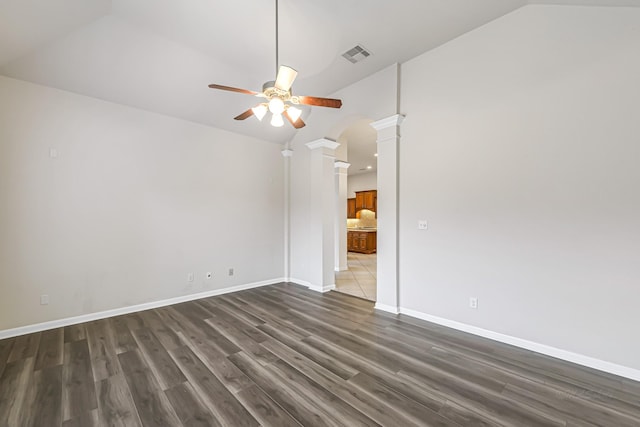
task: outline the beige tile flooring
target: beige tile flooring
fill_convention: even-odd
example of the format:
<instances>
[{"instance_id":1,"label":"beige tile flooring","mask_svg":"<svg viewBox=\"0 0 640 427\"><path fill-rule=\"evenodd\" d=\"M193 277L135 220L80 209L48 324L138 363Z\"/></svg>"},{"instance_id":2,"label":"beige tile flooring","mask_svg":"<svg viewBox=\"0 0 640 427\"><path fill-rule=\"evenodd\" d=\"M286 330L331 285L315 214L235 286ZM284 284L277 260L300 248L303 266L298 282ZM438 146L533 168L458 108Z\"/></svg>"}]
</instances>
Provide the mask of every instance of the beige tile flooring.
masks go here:
<instances>
[{"instance_id":1,"label":"beige tile flooring","mask_svg":"<svg viewBox=\"0 0 640 427\"><path fill-rule=\"evenodd\" d=\"M336 291L374 301L376 300L376 284L377 254L364 254L348 252L348 270L339 272L336 272Z\"/></svg>"}]
</instances>

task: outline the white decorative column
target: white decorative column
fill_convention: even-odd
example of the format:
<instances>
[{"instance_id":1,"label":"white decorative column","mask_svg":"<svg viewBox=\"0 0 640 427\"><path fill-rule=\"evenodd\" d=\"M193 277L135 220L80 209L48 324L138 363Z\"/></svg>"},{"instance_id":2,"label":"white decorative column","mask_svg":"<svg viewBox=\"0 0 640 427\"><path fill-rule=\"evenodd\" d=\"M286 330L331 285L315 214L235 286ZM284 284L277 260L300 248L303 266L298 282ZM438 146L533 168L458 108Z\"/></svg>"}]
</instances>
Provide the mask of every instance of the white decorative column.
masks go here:
<instances>
[{"instance_id":1,"label":"white decorative column","mask_svg":"<svg viewBox=\"0 0 640 427\"><path fill-rule=\"evenodd\" d=\"M347 258L347 174L350 164L342 161L336 161L334 165L335 167L335 194L336 198L335 235L335 271L343 271L348 269Z\"/></svg>"},{"instance_id":2,"label":"white decorative column","mask_svg":"<svg viewBox=\"0 0 640 427\"><path fill-rule=\"evenodd\" d=\"M290 281L291 272L290 271L290 263L291 259L290 248L291 239L290 234L291 227L290 220L290 192L291 158L293 154L293 151L289 149L285 149L281 151L284 161L284 268L283 277L285 281Z\"/></svg>"},{"instance_id":3,"label":"white decorative column","mask_svg":"<svg viewBox=\"0 0 640 427\"><path fill-rule=\"evenodd\" d=\"M378 133L377 141L378 147L377 170L377 297L375 308L396 314L399 312L398 250L398 206L399 202L398 193L398 154L400 138L400 126L404 119L404 115L396 115L371 123L371 125Z\"/></svg>"},{"instance_id":4,"label":"white decorative column","mask_svg":"<svg viewBox=\"0 0 640 427\"><path fill-rule=\"evenodd\" d=\"M335 288L334 260L335 256L335 230L334 226L336 205L334 176L335 150L340 144L334 141L324 138L306 144L311 151L310 168L310 192L311 196L309 226L310 268L311 278L309 288L320 292L327 292Z\"/></svg>"}]
</instances>

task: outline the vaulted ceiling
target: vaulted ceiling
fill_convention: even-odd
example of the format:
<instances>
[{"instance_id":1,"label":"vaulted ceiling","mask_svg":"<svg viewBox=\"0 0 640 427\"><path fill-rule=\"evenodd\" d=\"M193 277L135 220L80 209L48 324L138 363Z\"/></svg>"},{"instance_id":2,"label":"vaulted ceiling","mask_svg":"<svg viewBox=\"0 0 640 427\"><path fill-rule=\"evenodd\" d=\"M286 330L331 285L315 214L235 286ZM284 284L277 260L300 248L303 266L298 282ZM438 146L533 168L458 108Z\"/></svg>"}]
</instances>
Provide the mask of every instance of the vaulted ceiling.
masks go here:
<instances>
[{"instance_id":1,"label":"vaulted ceiling","mask_svg":"<svg viewBox=\"0 0 640 427\"><path fill-rule=\"evenodd\" d=\"M275 128L256 120L234 121L233 117L256 103L250 96L211 90L206 85L216 83L258 90L275 75L275 0L216 1L207 0L0 0L0 74L7 76L196 122L276 142L288 141L295 131L289 127ZM280 0L280 62L296 68L300 74L293 87L296 94L325 96L391 64L405 61L529 3L640 6L640 0L375 0ZM372 56L355 65L340 55L359 43L372 52Z\"/></svg>"}]
</instances>

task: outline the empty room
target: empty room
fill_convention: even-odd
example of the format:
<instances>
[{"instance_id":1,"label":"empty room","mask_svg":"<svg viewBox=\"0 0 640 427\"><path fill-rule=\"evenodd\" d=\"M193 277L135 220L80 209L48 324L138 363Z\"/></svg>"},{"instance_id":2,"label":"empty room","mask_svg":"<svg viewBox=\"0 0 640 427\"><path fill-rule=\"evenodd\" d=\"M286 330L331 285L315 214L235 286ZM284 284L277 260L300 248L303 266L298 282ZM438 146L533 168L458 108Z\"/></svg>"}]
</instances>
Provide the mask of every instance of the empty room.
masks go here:
<instances>
[{"instance_id":1,"label":"empty room","mask_svg":"<svg viewBox=\"0 0 640 427\"><path fill-rule=\"evenodd\" d=\"M241 2L206 0L0 0L0 427L185 426L493 426L638 427L640 423L640 179L640 0L249 0Z\"/></svg>"}]
</instances>

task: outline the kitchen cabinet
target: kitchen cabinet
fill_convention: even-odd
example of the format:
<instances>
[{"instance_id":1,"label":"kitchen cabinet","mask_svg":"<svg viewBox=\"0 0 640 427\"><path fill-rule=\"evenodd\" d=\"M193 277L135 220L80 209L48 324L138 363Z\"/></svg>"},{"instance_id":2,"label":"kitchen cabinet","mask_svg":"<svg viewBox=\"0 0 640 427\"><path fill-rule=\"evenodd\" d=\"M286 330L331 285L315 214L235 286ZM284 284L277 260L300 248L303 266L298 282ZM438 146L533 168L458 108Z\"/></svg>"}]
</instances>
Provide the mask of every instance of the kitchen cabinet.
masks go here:
<instances>
[{"instance_id":1,"label":"kitchen cabinet","mask_svg":"<svg viewBox=\"0 0 640 427\"><path fill-rule=\"evenodd\" d=\"M352 219L358 218L356 216L356 199L354 198L350 198L348 199L347 200L347 218Z\"/></svg>"},{"instance_id":2,"label":"kitchen cabinet","mask_svg":"<svg viewBox=\"0 0 640 427\"><path fill-rule=\"evenodd\" d=\"M377 190L370 190L366 191L362 191L356 192L355 205L356 211L364 209L370 210L375 212L377 207Z\"/></svg>"},{"instance_id":3,"label":"kitchen cabinet","mask_svg":"<svg viewBox=\"0 0 640 427\"><path fill-rule=\"evenodd\" d=\"M377 236L377 232L372 230L367 231L349 230L347 238L347 247L348 251L369 254L376 252Z\"/></svg>"}]
</instances>

